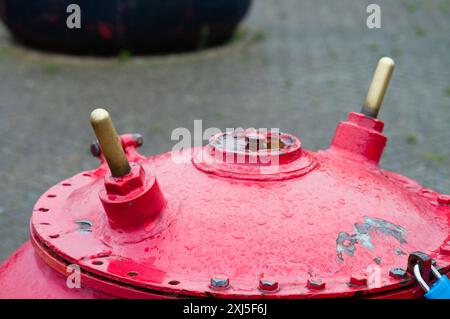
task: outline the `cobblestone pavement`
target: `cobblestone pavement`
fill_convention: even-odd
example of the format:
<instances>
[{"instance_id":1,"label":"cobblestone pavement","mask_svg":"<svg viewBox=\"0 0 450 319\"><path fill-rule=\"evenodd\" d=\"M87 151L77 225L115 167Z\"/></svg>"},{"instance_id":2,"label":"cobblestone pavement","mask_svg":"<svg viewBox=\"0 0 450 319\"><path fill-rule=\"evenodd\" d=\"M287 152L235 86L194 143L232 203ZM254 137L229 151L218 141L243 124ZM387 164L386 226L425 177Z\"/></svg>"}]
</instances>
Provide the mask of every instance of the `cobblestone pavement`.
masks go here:
<instances>
[{"instance_id":1,"label":"cobblestone pavement","mask_svg":"<svg viewBox=\"0 0 450 319\"><path fill-rule=\"evenodd\" d=\"M252 11L232 45L204 52L167 57L94 59L65 57L32 51L14 45L2 27L0 35L0 261L28 238L28 222L34 203L40 194L53 184L82 170L94 167L98 163L88 154L88 144L94 139L87 119L93 107L106 107L111 111L119 132L140 132L146 138L142 153L149 155L169 150L174 143L169 138L175 127L193 128L194 119L203 119L205 127L277 127L302 137L304 148L316 150L327 147L338 121L343 120L350 111L359 110L367 89L377 60L385 54L396 59L397 68L380 116L386 123L385 132L390 138L381 166L414 178L424 185L450 194L450 143L449 134L450 112L450 0L399 1L375 1L382 7L382 29L370 30L365 27L367 1L355 0L255 0Z\"/></svg>"}]
</instances>

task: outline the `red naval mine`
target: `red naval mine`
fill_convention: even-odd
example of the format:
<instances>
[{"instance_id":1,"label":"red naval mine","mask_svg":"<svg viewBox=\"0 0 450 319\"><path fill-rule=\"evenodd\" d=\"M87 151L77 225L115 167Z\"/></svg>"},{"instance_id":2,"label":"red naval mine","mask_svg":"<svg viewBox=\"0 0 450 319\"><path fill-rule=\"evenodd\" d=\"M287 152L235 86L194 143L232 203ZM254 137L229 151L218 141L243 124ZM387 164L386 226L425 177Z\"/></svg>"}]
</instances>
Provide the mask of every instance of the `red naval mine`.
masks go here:
<instances>
[{"instance_id":1,"label":"red naval mine","mask_svg":"<svg viewBox=\"0 0 450 319\"><path fill-rule=\"evenodd\" d=\"M304 150L300 139L290 134L247 130L239 133L224 133L213 136L208 146L148 157L141 156L136 150L142 143L142 137L136 133L118 137L107 111L98 108L91 115L91 122L98 140L91 147L92 153L101 160L98 168L80 173L52 187L40 197L34 208L30 223L30 239L0 266L0 298L171 298L194 297L239 298L322 298L327 297L420 298L436 273L446 274L450 267L450 197L423 187L411 179L382 169L378 165L388 138L382 134L384 123L376 118L395 64L390 58L382 58L379 63L361 113L351 113L347 121L339 124L329 149L316 152ZM72 279L78 274L81 287L73 287Z\"/></svg>"}]
</instances>

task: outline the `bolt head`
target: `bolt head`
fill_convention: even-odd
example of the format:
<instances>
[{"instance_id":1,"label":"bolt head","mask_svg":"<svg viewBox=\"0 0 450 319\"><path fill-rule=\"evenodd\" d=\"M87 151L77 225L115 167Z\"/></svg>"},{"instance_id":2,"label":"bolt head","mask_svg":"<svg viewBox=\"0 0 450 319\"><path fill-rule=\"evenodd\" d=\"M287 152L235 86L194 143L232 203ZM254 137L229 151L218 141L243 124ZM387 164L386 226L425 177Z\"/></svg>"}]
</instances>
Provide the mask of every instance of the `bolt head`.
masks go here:
<instances>
[{"instance_id":1,"label":"bolt head","mask_svg":"<svg viewBox=\"0 0 450 319\"><path fill-rule=\"evenodd\" d=\"M440 252L443 256L444 255L450 256L450 243L447 242L447 243L441 246L440 248Z\"/></svg>"},{"instance_id":2,"label":"bolt head","mask_svg":"<svg viewBox=\"0 0 450 319\"><path fill-rule=\"evenodd\" d=\"M142 146L144 142L143 137L142 135L138 133L134 133L133 135L132 133L132 139L136 142L136 146L138 147Z\"/></svg>"},{"instance_id":3,"label":"bolt head","mask_svg":"<svg viewBox=\"0 0 450 319\"><path fill-rule=\"evenodd\" d=\"M210 284L211 288L216 289L226 289L229 287L230 283L229 278L225 275L221 274L217 274L217 275L212 276L210 280Z\"/></svg>"},{"instance_id":4,"label":"bolt head","mask_svg":"<svg viewBox=\"0 0 450 319\"><path fill-rule=\"evenodd\" d=\"M438 203L442 205L450 205L450 195L439 195L437 199Z\"/></svg>"},{"instance_id":5,"label":"bolt head","mask_svg":"<svg viewBox=\"0 0 450 319\"><path fill-rule=\"evenodd\" d=\"M278 290L279 288L279 283L276 281L270 278L261 278L259 281L259 288L263 291L273 292Z\"/></svg>"},{"instance_id":6,"label":"bolt head","mask_svg":"<svg viewBox=\"0 0 450 319\"><path fill-rule=\"evenodd\" d=\"M367 286L368 280L367 275L363 273L356 273L351 275L349 283L353 286Z\"/></svg>"},{"instance_id":7,"label":"bolt head","mask_svg":"<svg viewBox=\"0 0 450 319\"><path fill-rule=\"evenodd\" d=\"M396 279L403 279L405 278L407 273L405 269L401 268L391 268L389 272L389 276Z\"/></svg>"},{"instance_id":8,"label":"bolt head","mask_svg":"<svg viewBox=\"0 0 450 319\"><path fill-rule=\"evenodd\" d=\"M326 284L326 283L322 281L322 279L313 277L315 278L309 278L307 282L307 287L308 289L317 290L321 290L325 288Z\"/></svg>"},{"instance_id":9,"label":"bolt head","mask_svg":"<svg viewBox=\"0 0 450 319\"><path fill-rule=\"evenodd\" d=\"M99 143L96 141L95 141L91 143L90 148L91 154L95 157L99 157L101 154L101 149Z\"/></svg>"},{"instance_id":10,"label":"bolt head","mask_svg":"<svg viewBox=\"0 0 450 319\"><path fill-rule=\"evenodd\" d=\"M108 195L119 195L124 196L139 188L143 187L145 183L145 171L142 166L134 163L131 167L130 173L124 176L120 177L114 177L108 174L105 178L105 187Z\"/></svg>"}]
</instances>

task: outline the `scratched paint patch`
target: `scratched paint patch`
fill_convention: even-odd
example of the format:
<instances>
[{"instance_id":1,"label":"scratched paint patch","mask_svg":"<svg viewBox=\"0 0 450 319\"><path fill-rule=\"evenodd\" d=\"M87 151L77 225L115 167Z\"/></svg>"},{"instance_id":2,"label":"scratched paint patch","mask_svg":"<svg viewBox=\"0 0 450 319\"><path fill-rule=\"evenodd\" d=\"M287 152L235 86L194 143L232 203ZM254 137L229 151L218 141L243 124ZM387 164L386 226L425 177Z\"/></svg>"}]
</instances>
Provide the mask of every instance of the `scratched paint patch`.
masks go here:
<instances>
[{"instance_id":1,"label":"scratched paint patch","mask_svg":"<svg viewBox=\"0 0 450 319\"><path fill-rule=\"evenodd\" d=\"M378 232L393 237L401 244L407 243L406 236L407 230L400 226L392 223L383 219L365 216L364 217L364 223L354 223L354 234L350 234L346 232L340 232L336 240L336 247L338 259L342 262L344 259L343 254L353 257L356 249L356 245L359 244L369 249L373 250L374 246L371 240L373 233Z\"/></svg>"}]
</instances>

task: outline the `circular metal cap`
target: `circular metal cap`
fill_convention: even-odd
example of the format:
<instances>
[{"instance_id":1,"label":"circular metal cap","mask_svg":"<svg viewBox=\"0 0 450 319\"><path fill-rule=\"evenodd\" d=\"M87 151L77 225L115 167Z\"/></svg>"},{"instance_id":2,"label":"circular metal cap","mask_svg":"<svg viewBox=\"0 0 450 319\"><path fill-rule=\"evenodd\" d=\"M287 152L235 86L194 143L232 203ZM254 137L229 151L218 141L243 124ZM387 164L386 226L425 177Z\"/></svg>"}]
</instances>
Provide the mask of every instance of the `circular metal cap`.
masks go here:
<instances>
[{"instance_id":1,"label":"circular metal cap","mask_svg":"<svg viewBox=\"0 0 450 319\"><path fill-rule=\"evenodd\" d=\"M98 194L105 189L106 163L94 170L80 173L52 187L37 200L31 220L31 231L36 250L50 266L64 273L67 265L76 264L82 268L82 283L116 296L151 296L247 298L295 298L360 296L387 292L416 286L414 277L408 274L405 278L390 275L391 268L406 268L410 252L422 251L430 255L445 274L450 264L450 256L447 252L450 207L438 201L438 194L404 177L382 170L376 165L352 158L333 149L314 153L301 149L300 140L286 133L273 136L252 132L242 136L216 135L209 146L145 158L136 152L134 143L127 144L125 152L130 163L139 163L149 176L155 176L166 201L164 208L152 219L146 220L131 230L111 227ZM249 155L287 156L288 160L280 160L276 170L267 170L273 166L258 162L229 163L213 152ZM230 148L227 144L228 139L237 139L237 146ZM257 148L244 144L254 138Z\"/></svg>"}]
</instances>

